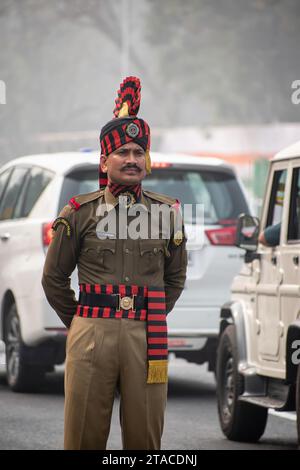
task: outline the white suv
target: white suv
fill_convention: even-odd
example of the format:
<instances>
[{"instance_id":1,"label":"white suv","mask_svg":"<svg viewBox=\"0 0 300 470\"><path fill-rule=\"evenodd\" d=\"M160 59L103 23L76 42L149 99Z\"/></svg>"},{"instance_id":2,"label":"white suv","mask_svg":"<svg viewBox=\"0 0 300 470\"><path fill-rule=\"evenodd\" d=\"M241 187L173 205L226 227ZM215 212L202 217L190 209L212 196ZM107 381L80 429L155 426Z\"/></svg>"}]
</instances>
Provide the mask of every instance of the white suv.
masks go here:
<instances>
[{"instance_id":1,"label":"white suv","mask_svg":"<svg viewBox=\"0 0 300 470\"><path fill-rule=\"evenodd\" d=\"M53 370L54 365L64 363L66 330L45 299L41 284L41 279L46 250L51 240L51 224L61 209L73 195L95 191L98 187L99 153L74 152L23 157L9 162L0 171L0 258L1 262L0 285L0 315L1 337L6 344L7 377L10 387L16 391L27 390L40 381L45 372ZM234 246L237 215L248 209L243 192L232 169L220 160L182 155L164 155L152 153L152 174L143 181L144 188L179 198L182 203L204 203L204 220L205 224L204 243L200 245L188 241L189 264L185 289L169 318L169 349L179 356L198 363L209 361L210 370L214 368L216 343L218 332L218 317L220 305L224 302L231 280L241 266L241 251ZM77 274L75 270L71 278L74 290L78 295ZM187 235L191 224L186 223Z\"/></svg>"},{"instance_id":2,"label":"white suv","mask_svg":"<svg viewBox=\"0 0 300 470\"><path fill-rule=\"evenodd\" d=\"M271 162L264 201L261 221L245 214L240 217L237 232L237 245L246 250L245 263L240 273L233 281L231 301L223 305L221 312L221 323L217 365L217 388L219 417L222 430L229 439L241 441L256 441L262 436L267 422L268 408L280 411L296 411L298 434L300 443L300 142L276 154ZM265 240L258 244L258 232L264 230Z\"/></svg>"}]
</instances>

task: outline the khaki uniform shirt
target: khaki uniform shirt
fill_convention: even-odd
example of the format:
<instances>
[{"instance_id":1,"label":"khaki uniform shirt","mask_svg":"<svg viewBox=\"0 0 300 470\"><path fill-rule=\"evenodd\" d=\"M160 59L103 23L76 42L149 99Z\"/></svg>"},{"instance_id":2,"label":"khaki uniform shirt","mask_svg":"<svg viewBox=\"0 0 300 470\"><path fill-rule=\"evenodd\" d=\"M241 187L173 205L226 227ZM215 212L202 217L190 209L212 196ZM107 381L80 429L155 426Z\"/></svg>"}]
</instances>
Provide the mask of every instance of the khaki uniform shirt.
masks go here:
<instances>
[{"instance_id":1,"label":"khaki uniform shirt","mask_svg":"<svg viewBox=\"0 0 300 470\"><path fill-rule=\"evenodd\" d=\"M171 216L171 225L168 239L144 239L120 238L120 228L116 227L115 238L99 239L96 232L99 221L103 219L103 215L99 216L99 205L104 206L109 211L115 208L118 214L119 202L107 188L73 198L81 206L76 209L68 204L63 208L55 222L56 229L51 243L48 250L43 272L42 283L48 301L66 326L69 327L78 305L74 292L70 286L70 276L77 264L79 283L94 284L116 284L165 287L166 296L166 313L172 310L184 287L187 265L186 238L184 232L179 232L179 239L174 232L174 216ZM159 205L166 204L170 207L177 201L171 197L142 190L141 202L143 206L144 216L150 223L151 216L150 211L153 204ZM159 238L165 232L159 227ZM129 216L128 221L134 220L135 216Z\"/></svg>"}]
</instances>

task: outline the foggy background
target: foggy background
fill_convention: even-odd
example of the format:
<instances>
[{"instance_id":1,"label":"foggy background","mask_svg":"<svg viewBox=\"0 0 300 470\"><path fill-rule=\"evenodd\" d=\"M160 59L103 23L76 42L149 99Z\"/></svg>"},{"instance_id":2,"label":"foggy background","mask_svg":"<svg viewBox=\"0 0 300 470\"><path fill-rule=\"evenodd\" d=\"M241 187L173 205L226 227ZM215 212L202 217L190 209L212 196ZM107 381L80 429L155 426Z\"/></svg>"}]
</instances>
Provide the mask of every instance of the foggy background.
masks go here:
<instances>
[{"instance_id":1,"label":"foggy background","mask_svg":"<svg viewBox=\"0 0 300 470\"><path fill-rule=\"evenodd\" d=\"M83 147L99 148L99 130L112 116L117 89L126 75L138 75L142 84L142 101L139 115L149 122L152 132L152 150L171 151L184 151L195 154L217 155L233 161L244 177L252 177L253 162L271 157L274 152L300 138L300 104L292 104L292 82L300 78L300 0L54 0L0 0L0 79L6 84L6 104L0 104L0 164L14 157L30 153L79 149Z\"/></svg>"}]
</instances>

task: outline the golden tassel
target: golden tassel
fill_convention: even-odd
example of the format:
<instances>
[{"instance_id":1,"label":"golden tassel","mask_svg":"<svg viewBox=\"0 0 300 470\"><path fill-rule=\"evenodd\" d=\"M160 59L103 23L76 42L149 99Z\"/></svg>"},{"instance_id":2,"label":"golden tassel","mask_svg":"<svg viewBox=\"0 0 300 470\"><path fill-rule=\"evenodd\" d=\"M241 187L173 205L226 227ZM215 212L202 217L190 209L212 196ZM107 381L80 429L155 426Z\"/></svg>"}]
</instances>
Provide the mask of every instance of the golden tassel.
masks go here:
<instances>
[{"instance_id":1,"label":"golden tassel","mask_svg":"<svg viewBox=\"0 0 300 470\"><path fill-rule=\"evenodd\" d=\"M148 372L147 383L167 383L168 381L168 360L152 360L148 362Z\"/></svg>"},{"instance_id":2,"label":"golden tassel","mask_svg":"<svg viewBox=\"0 0 300 470\"><path fill-rule=\"evenodd\" d=\"M145 155L145 162L146 172L147 174L151 174L151 161L149 149L147 149Z\"/></svg>"},{"instance_id":3,"label":"golden tassel","mask_svg":"<svg viewBox=\"0 0 300 470\"><path fill-rule=\"evenodd\" d=\"M118 115L118 118L127 117L129 114L128 109L128 105L126 101L125 103L123 103Z\"/></svg>"}]
</instances>

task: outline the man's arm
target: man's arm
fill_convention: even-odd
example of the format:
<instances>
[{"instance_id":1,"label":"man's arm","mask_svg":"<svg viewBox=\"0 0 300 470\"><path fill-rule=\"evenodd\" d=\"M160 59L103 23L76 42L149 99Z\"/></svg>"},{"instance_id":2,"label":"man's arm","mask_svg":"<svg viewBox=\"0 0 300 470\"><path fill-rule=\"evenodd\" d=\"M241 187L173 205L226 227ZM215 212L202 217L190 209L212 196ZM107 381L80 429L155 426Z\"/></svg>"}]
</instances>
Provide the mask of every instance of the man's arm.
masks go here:
<instances>
[{"instance_id":1,"label":"man's arm","mask_svg":"<svg viewBox=\"0 0 300 470\"><path fill-rule=\"evenodd\" d=\"M267 246L275 246L279 245L280 240L281 222L275 225L266 227L264 231L259 235L259 237L258 241L264 245Z\"/></svg>"},{"instance_id":2,"label":"man's arm","mask_svg":"<svg viewBox=\"0 0 300 470\"><path fill-rule=\"evenodd\" d=\"M56 229L53 233L54 235L48 250L45 262L42 279L42 285L49 303L56 312L64 324L69 328L73 317L76 312L78 303L76 299L74 291L70 288L70 277L76 266L79 252L79 237L76 226L75 218L76 212L69 206L65 206L60 213L53 225Z\"/></svg>"}]
</instances>

